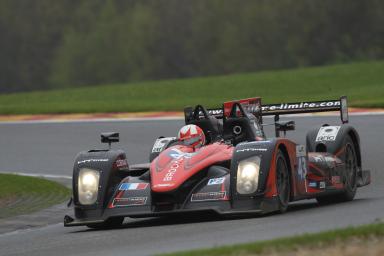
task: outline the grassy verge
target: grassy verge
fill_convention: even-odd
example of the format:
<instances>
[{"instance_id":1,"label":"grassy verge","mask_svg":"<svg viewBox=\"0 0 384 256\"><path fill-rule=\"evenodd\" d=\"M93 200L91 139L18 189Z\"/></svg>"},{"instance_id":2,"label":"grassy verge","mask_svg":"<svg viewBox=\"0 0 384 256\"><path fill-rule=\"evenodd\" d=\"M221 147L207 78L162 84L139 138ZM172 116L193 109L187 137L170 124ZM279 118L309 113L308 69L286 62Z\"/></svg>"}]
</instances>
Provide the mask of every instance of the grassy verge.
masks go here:
<instances>
[{"instance_id":1,"label":"grassy verge","mask_svg":"<svg viewBox=\"0 0 384 256\"><path fill-rule=\"evenodd\" d=\"M182 110L185 105L195 105L199 103L210 107L219 106L223 101L254 96L262 96L264 103L271 103L293 101L331 99L344 95L348 95L351 106L360 107L384 107L384 61L375 61L318 67L231 75L211 77L155 81L114 85L99 86L41 92L21 93L0 95L0 114L30 114L53 113L78 113L111 112L161 111Z\"/></svg>"},{"instance_id":2,"label":"grassy verge","mask_svg":"<svg viewBox=\"0 0 384 256\"><path fill-rule=\"evenodd\" d=\"M62 202L69 198L70 190L63 186L55 182L43 179L9 174L0 174L0 219L16 215L30 213Z\"/></svg>"},{"instance_id":3,"label":"grassy verge","mask_svg":"<svg viewBox=\"0 0 384 256\"><path fill-rule=\"evenodd\" d=\"M344 229L324 232L315 234L310 234L292 237L259 242L228 246L219 247L211 249L198 250L168 254L161 254L164 256L192 256L196 255L215 256L228 256L241 255L245 256L250 255L268 255L272 253L272 255L296 255L299 250L301 255L323 255L326 250L339 247L343 248L348 247L352 241L355 245L360 243L364 250L366 249L368 241L376 240L381 247L379 250L383 251L384 231L384 223L378 223L357 227L352 227ZM337 254L327 254L330 255L345 255L344 254ZM316 254L316 250L323 253ZM352 254L355 255L364 255L362 254ZM381 254L371 254L374 255L383 255Z\"/></svg>"}]
</instances>

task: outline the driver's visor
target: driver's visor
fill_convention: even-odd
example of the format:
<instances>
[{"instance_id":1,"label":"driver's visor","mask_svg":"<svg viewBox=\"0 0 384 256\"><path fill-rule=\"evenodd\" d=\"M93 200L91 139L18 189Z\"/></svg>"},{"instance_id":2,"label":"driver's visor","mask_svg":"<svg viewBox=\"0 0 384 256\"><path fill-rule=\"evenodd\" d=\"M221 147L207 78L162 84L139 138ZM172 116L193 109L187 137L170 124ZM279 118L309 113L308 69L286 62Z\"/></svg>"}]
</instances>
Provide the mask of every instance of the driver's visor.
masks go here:
<instances>
[{"instance_id":1,"label":"driver's visor","mask_svg":"<svg viewBox=\"0 0 384 256\"><path fill-rule=\"evenodd\" d=\"M187 138L189 139L182 140L182 144L185 145L189 146L194 144L200 140L200 136L195 136L197 137Z\"/></svg>"}]
</instances>

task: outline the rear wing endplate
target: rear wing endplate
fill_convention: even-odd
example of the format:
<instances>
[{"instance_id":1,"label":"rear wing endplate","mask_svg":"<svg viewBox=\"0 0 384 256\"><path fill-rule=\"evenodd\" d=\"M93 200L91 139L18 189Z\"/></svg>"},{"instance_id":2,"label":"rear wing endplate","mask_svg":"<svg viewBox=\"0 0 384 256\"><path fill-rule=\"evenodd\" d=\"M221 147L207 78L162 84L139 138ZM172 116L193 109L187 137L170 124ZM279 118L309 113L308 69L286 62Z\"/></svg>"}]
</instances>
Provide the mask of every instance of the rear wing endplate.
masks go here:
<instances>
[{"instance_id":1,"label":"rear wing endplate","mask_svg":"<svg viewBox=\"0 0 384 256\"><path fill-rule=\"evenodd\" d=\"M347 97L343 96L336 100L315 101L305 102L285 103L275 104L271 104L261 105L261 116L275 116L275 120L280 115L292 114L313 113L319 112L340 111L340 115L342 123L348 123L348 112ZM209 114L218 118L223 118L224 112L222 108L215 109L209 109L207 110ZM257 112L251 114L260 114L260 110L256 109Z\"/></svg>"}]
</instances>

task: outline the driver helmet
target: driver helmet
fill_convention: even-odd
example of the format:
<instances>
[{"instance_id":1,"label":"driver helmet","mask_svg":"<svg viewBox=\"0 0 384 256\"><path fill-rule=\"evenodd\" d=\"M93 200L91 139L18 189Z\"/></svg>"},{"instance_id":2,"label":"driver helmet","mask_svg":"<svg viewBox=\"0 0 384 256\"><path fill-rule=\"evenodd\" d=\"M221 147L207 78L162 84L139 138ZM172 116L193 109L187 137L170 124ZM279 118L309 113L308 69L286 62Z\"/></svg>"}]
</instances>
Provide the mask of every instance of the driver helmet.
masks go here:
<instances>
[{"instance_id":1,"label":"driver helmet","mask_svg":"<svg viewBox=\"0 0 384 256\"><path fill-rule=\"evenodd\" d=\"M197 148L203 146L205 143L205 136L203 131L199 126L191 124L187 125L186 125L181 128L178 134L178 138L180 142L181 141L183 145L190 146Z\"/></svg>"}]
</instances>

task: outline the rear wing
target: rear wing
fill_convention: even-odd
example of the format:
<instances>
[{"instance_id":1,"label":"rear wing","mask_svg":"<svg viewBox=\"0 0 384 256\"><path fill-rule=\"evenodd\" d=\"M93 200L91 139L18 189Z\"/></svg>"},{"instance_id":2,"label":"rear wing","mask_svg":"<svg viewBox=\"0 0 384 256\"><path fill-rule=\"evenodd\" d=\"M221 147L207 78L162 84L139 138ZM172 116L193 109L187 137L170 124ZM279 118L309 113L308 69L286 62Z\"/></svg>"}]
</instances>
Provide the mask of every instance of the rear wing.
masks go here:
<instances>
[{"instance_id":1,"label":"rear wing","mask_svg":"<svg viewBox=\"0 0 384 256\"><path fill-rule=\"evenodd\" d=\"M275 116L275 120L278 120L280 115L292 114L313 113L319 112L340 111L340 116L342 123L348 123L348 114L347 97L343 96L336 100L315 101L305 102L285 103L277 104L271 104L261 105L261 109L257 107L251 108L247 107L247 111L254 115L269 116ZM225 114L224 112L224 108L218 108L216 109L208 109L207 112L211 115L217 118L224 118ZM238 102L243 105L245 100L241 100L237 101L231 101L234 102Z\"/></svg>"}]
</instances>

